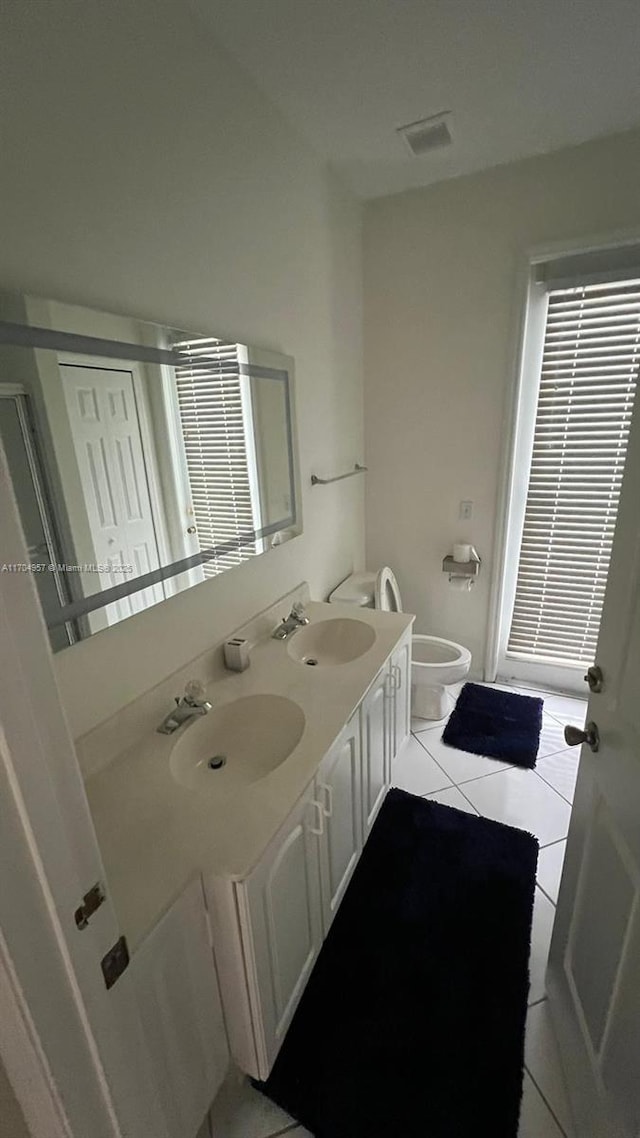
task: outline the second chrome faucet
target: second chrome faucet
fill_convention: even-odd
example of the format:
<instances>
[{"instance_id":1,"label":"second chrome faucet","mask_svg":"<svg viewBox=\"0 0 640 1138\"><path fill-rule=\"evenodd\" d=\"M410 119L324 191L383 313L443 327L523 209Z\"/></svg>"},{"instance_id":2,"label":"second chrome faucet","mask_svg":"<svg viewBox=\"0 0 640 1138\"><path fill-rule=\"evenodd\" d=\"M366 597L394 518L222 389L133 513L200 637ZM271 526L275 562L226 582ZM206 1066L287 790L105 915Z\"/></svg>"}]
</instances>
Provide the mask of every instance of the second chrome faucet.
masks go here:
<instances>
[{"instance_id":1,"label":"second chrome faucet","mask_svg":"<svg viewBox=\"0 0 640 1138\"><path fill-rule=\"evenodd\" d=\"M272 632L272 638L279 640L285 640L295 632L300 627L310 623L309 618L306 614L303 604L297 601L292 607L291 611L288 617L284 618L278 626Z\"/></svg>"}]
</instances>

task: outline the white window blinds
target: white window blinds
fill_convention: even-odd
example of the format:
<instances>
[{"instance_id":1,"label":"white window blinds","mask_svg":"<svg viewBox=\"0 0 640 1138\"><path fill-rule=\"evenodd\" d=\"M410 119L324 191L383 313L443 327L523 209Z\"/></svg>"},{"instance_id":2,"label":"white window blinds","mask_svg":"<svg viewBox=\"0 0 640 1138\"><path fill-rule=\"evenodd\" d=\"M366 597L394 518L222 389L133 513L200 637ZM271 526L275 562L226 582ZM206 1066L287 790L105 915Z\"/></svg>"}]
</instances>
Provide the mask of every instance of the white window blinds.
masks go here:
<instances>
[{"instance_id":1,"label":"white window blinds","mask_svg":"<svg viewBox=\"0 0 640 1138\"><path fill-rule=\"evenodd\" d=\"M191 497L191 503L200 551L219 550L216 558L205 562L202 567L205 577L211 577L257 553L243 413L243 404L237 345L210 338L199 338L175 343L172 348L178 355L175 371L178 404Z\"/></svg>"},{"instance_id":2,"label":"white window blinds","mask_svg":"<svg viewBox=\"0 0 640 1138\"><path fill-rule=\"evenodd\" d=\"M640 362L640 279L550 291L531 465L513 613L507 654L565 664L587 664L594 661L627 447L629 429Z\"/></svg>"}]
</instances>

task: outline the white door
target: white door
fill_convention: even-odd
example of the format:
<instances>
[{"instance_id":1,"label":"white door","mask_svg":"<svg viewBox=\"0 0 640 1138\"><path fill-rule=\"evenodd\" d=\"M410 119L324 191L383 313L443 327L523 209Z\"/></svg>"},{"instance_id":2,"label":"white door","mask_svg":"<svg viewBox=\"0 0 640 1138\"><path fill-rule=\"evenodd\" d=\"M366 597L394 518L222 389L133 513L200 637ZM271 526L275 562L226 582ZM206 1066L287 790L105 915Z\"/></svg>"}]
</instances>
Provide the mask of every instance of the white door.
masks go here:
<instances>
[{"instance_id":1,"label":"white door","mask_svg":"<svg viewBox=\"0 0 640 1138\"><path fill-rule=\"evenodd\" d=\"M317 797L322 803L325 816L325 838L321 845L321 866L324 931L326 935L357 863L362 846L362 769L360 735L360 715L358 710L352 717L336 742L321 762L316 782Z\"/></svg>"},{"instance_id":2,"label":"white door","mask_svg":"<svg viewBox=\"0 0 640 1138\"><path fill-rule=\"evenodd\" d=\"M322 911L320 894L319 843L324 831L324 817L321 804L314 799L314 790L312 785L302 798L248 880L238 887L238 905L246 954L250 970L249 981L255 1001L254 1025L261 1077L266 1079L322 945Z\"/></svg>"},{"instance_id":3,"label":"white door","mask_svg":"<svg viewBox=\"0 0 640 1138\"><path fill-rule=\"evenodd\" d=\"M601 740L596 753L584 744L550 956L548 979L551 1005L561 1042L580 1135L591 1138L637 1138L640 1133L640 513L637 506L640 489L640 413L635 412L596 659L603 676L602 692L590 695L587 718L596 723Z\"/></svg>"},{"instance_id":4,"label":"white door","mask_svg":"<svg viewBox=\"0 0 640 1138\"><path fill-rule=\"evenodd\" d=\"M389 715L393 698L391 675L385 668L378 676L362 704L362 751L364 774L364 811L364 835L366 839L387 791L390 782L389 761Z\"/></svg>"},{"instance_id":5,"label":"white door","mask_svg":"<svg viewBox=\"0 0 640 1138\"><path fill-rule=\"evenodd\" d=\"M60 703L46 633L32 577L29 573L0 573L0 800L3 804L0 831L0 964L11 973L16 1007L27 1006L29 1031L41 1058L36 1067L50 1084L61 1122L57 1129L53 1117L50 1132L97 1138L165 1138L166 1130L157 1103L132 982L127 970L108 991L100 963L119 937L120 931L110 898L74 748ZM7 562L25 562L27 556L7 467L0 445L0 534ZM74 916L84 896L97 881L105 887L106 898L83 929ZM6 1022L0 1019L0 1051L4 1054ZM20 1101L29 1122L31 1098Z\"/></svg>"},{"instance_id":6,"label":"white door","mask_svg":"<svg viewBox=\"0 0 640 1138\"><path fill-rule=\"evenodd\" d=\"M394 653L391 658L391 670L392 684L394 691L390 761L392 763L410 733L411 658L411 640L410 635Z\"/></svg>"},{"instance_id":7,"label":"white door","mask_svg":"<svg viewBox=\"0 0 640 1138\"><path fill-rule=\"evenodd\" d=\"M118 368L92 367L61 363L60 370L96 561L104 566L132 566L129 572L110 571L99 576L100 588L108 588L159 568L159 556L132 373ZM162 585L158 584L124 598L108 607L108 622L114 623L163 599Z\"/></svg>"},{"instance_id":8,"label":"white door","mask_svg":"<svg viewBox=\"0 0 640 1138\"><path fill-rule=\"evenodd\" d=\"M201 879L197 878L188 887L137 950L131 964L131 972L142 1017L143 1029L152 1062L159 1099L171 1138L194 1138L224 1078L228 1065L228 1052L221 1003L207 923Z\"/></svg>"}]
</instances>

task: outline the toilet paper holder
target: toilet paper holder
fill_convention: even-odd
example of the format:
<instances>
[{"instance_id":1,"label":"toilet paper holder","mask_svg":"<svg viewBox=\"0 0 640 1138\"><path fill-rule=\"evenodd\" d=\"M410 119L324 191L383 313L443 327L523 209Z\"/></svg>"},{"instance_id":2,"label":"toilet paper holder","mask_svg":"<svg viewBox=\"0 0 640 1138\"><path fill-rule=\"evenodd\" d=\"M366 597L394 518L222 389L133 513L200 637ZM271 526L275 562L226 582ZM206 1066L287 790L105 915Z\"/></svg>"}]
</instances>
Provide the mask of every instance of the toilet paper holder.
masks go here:
<instances>
[{"instance_id":1,"label":"toilet paper holder","mask_svg":"<svg viewBox=\"0 0 640 1138\"><path fill-rule=\"evenodd\" d=\"M442 563L443 572L449 573L449 580L456 577L463 577L475 579L479 574L482 561L476 550L472 546L472 556L470 560L466 562L460 562L455 560L452 554L445 556Z\"/></svg>"}]
</instances>

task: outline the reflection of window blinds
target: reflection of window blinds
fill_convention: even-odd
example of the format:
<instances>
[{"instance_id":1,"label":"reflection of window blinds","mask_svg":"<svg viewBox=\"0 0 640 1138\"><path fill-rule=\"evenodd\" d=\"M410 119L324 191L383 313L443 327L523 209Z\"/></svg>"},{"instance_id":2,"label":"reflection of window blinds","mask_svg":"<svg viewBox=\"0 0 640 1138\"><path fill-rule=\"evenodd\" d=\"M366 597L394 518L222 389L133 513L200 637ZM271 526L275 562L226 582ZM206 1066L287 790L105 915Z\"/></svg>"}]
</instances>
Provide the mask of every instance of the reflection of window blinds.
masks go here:
<instances>
[{"instance_id":1,"label":"reflection of window blinds","mask_svg":"<svg viewBox=\"0 0 640 1138\"><path fill-rule=\"evenodd\" d=\"M191 494L191 499L200 550L224 547L216 558L203 564L204 575L210 577L253 556L257 552L256 547L245 438L237 346L210 338L199 338L176 343L172 346L179 358L175 371L178 401Z\"/></svg>"},{"instance_id":2,"label":"reflection of window blinds","mask_svg":"<svg viewBox=\"0 0 640 1138\"><path fill-rule=\"evenodd\" d=\"M595 654L611 552L640 357L640 280L550 291L532 457L513 615L507 651L511 654L569 664L592 663Z\"/></svg>"}]
</instances>

